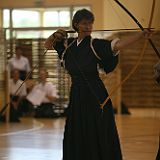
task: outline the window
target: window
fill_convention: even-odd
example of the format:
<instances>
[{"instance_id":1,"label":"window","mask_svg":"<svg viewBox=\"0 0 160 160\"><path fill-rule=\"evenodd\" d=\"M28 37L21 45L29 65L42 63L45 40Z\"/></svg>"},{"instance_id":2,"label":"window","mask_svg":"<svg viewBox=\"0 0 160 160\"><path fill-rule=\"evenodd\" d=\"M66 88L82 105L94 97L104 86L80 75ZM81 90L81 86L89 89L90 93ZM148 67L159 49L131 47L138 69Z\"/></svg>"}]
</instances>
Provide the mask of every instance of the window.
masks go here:
<instances>
[{"instance_id":1,"label":"window","mask_svg":"<svg viewBox=\"0 0 160 160\"><path fill-rule=\"evenodd\" d=\"M3 26L4 28L8 28L9 27L10 19L10 13L9 15L10 10L8 9L4 9L3 12Z\"/></svg>"},{"instance_id":2,"label":"window","mask_svg":"<svg viewBox=\"0 0 160 160\"><path fill-rule=\"evenodd\" d=\"M21 10L13 10L12 16L13 18L13 27L40 27L40 15L38 11Z\"/></svg>"},{"instance_id":3,"label":"window","mask_svg":"<svg viewBox=\"0 0 160 160\"><path fill-rule=\"evenodd\" d=\"M56 8L58 9L56 9L51 10L50 8L50 11L44 11L43 18L43 26L46 27L69 27L70 25L70 12L69 8L59 8L61 9Z\"/></svg>"},{"instance_id":4,"label":"window","mask_svg":"<svg viewBox=\"0 0 160 160\"><path fill-rule=\"evenodd\" d=\"M65 28L66 29L70 29L71 27L71 23L72 15L78 10L84 8L90 10L90 7L88 6L71 6L69 7L65 7L45 8L34 8L14 9L13 10L7 9L3 9L3 27L5 28L9 28L9 30L7 30L7 37L11 37L9 36L12 35L12 37L23 38L40 38L38 37L44 38L48 37L50 33L54 33L50 30L44 29L42 33L42 31L32 31L28 28L32 27L53 27L54 31L55 30L59 27ZM13 35L13 32L10 32L11 25L13 28L27 28L26 30L17 30L15 31L15 35ZM11 11L12 18L10 17L10 13ZM11 18L11 22L10 20Z\"/></svg>"}]
</instances>

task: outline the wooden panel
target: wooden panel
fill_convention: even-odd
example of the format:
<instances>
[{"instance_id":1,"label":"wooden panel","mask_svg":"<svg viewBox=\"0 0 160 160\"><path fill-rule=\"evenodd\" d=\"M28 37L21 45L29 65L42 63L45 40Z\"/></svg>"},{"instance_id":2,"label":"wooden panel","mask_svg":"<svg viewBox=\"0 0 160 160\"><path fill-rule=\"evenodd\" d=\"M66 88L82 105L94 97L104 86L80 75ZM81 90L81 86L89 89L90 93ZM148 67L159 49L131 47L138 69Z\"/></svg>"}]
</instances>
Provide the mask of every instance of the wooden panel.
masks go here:
<instances>
[{"instance_id":1,"label":"wooden panel","mask_svg":"<svg viewBox=\"0 0 160 160\"><path fill-rule=\"evenodd\" d=\"M5 93L5 86L6 88L5 83L5 46L4 41L5 43L5 38L3 30L0 30L0 110L5 104L5 96L4 91Z\"/></svg>"},{"instance_id":2,"label":"wooden panel","mask_svg":"<svg viewBox=\"0 0 160 160\"><path fill-rule=\"evenodd\" d=\"M122 98L125 104L129 107L151 107L149 108L155 107L159 107L160 101L160 85L159 87L154 79L154 75L153 66L158 62L158 58L155 54L153 49L151 47L149 43L146 49L145 54L139 66L136 71L125 83L122 88ZM130 72L131 68L135 65L137 60L138 60L141 50L143 46L144 42L142 39L141 41L126 49L121 52L120 64L122 72L122 79ZM156 46L159 51L160 49L160 43L158 43L160 40L160 32L158 32L154 35L153 35L152 39ZM122 38L126 38L124 37L130 35L133 33L129 32L128 33L124 33L120 35Z\"/></svg>"}]
</instances>

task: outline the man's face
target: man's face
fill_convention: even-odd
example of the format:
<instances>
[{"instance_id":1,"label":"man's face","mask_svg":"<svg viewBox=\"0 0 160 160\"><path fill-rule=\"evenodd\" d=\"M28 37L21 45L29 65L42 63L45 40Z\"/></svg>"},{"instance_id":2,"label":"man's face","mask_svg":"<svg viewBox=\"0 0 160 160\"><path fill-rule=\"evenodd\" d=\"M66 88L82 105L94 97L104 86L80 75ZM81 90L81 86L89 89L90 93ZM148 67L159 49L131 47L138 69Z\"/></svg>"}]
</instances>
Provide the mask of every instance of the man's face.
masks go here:
<instances>
[{"instance_id":1,"label":"man's face","mask_svg":"<svg viewBox=\"0 0 160 160\"><path fill-rule=\"evenodd\" d=\"M15 70L14 72L13 70L12 76L14 81L20 80L19 79L19 71Z\"/></svg>"},{"instance_id":2,"label":"man's face","mask_svg":"<svg viewBox=\"0 0 160 160\"><path fill-rule=\"evenodd\" d=\"M47 77L47 73L46 72L42 70L41 72L40 70L39 76L41 80L41 81L45 81Z\"/></svg>"},{"instance_id":3,"label":"man's face","mask_svg":"<svg viewBox=\"0 0 160 160\"><path fill-rule=\"evenodd\" d=\"M78 31L79 33L85 35L83 36L87 36L91 34L93 27L93 22L90 20L84 19L80 21L77 25Z\"/></svg>"}]
</instances>

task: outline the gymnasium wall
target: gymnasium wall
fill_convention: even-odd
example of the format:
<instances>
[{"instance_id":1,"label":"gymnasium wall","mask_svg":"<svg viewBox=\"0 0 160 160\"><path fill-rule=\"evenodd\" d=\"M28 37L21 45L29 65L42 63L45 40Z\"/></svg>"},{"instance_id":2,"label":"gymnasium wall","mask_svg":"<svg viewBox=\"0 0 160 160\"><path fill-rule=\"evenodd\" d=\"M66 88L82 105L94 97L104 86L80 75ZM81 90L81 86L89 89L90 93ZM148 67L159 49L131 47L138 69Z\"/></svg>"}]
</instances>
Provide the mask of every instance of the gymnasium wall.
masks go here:
<instances>
[{"instance_id":1,"label":"gymnasium wall","mask_svg":"<svg viewBox=\"0 0 160 160\"><path fill-rule=\"evenodd\" d=\"M137 26L125 12L112 0L60 0L56 1L52 0L29 0L25 1L17 0L0 0L0 8L23 8L23 7L27 8L34 7L32 8L41 7L53 7L57 6L80 5L90 5L95 15L95 19L94 29L108 29L131 28L138 28ZM153 66L158 60L152 48L148 45L146 49L144 57L141 62L135 73L131 77L122 87L122 101L129 107L159 107L160 101L159 95L160 91L160 87L155 83L153 76ZM152 4L152 0L118 0L122 3L130 10L144 27L147 27L149 20L151 9ZM123 79L134 65L135 65L136 61L139 57L140 52L144 42L141 41L121 52L120 59L121 76ZM160 18L159 20L160 12L160 1L156 0L155 9L153 20L152 27L156 29L160 28ZM156 32L156 33L153 37L153 41L160 51L160 44L159 46L160 36L160 32ZM133 34L130 32L125 32L125 33L118 35L122 38L124 38L130 34ZM0 27L1 25L1 11L0 13Z\"/></svg>"},{"instance_id":2,"label":"gymnasium wall","mask_svg":"<svg viewBox=\"0 0 160 160\"><path fill-rule=\"evenodd\" d=\"M104 0L103 3L104 13L103 11L104 23L104 28L112 28L110 29L116 28L114 29L121 28L137 28L137 25L133 21L126 13L126 12L121 9L118 5L118 4L113 1L109 0ZM148 25L152 7L152 4L153 0L119 0L137 19L143 26L143 27L147 27ZM154 15L153 18L152 27L156 28L160 28L160 18L159 20L160 12L160 1L158 0L156 0L155 3Z\"/></svg>"},{"instance_id":3,"label":"gymnasium wall","mask_svg":"<svg viewBox=\"0 0 160 160\"><path fill-rule=\"evenodd\" d=\"M26 7L24 8L31 7L51 7L58 6L79 5L90 5L95 15L95 19L96 19L94 27L96 29L111 29L116 28L114 29L123 28L133 28L137 27L123 10L112 0L60 0L56 1L50 0L29 0L25 1L17 0L1 0L0 3L0 8L6 8L4 7L15 8L21 8ZM152 0L120 0L120 2L124 4L137 18L140 22L141 23L142 23L146 28L148 23L152 4ZM157 27L155 28L160 27L160 18L159 20L160 12L160 1L156 0L154 17L152 26Z\"/></svg>"},{"instance_id":4,"label":"gymnasium wall","mask_svg":"<svg viewBox=\"0 0 160 160\"><path fill-rule=\"evenodd\" d=\"M159 59L155 52L149 43L148 42L147 46L144 51L144 53L142 56L142 50L144 46L145 41L143 39L131 46L121 51L120 56L120 60L121 76L122 80L127 76L136 65L138 61L138 67L137 65L136 69L126 82L122 85L121 96L122 94L122 100L125 104L126 106L131 107L139 107L141 108L146 107L144 108L160 107L160 85L158 85L154 77L154 66L159 60ZM158 50L160 51L160 32L155 32L157 33L152 36L152 40ZM135 33L132 33L127 32L119 35L121 38L125 38L129 36L127 35L131 35ZM141 59L140 61L140 57L142 57Z\"/></svg>"}]
</instances>

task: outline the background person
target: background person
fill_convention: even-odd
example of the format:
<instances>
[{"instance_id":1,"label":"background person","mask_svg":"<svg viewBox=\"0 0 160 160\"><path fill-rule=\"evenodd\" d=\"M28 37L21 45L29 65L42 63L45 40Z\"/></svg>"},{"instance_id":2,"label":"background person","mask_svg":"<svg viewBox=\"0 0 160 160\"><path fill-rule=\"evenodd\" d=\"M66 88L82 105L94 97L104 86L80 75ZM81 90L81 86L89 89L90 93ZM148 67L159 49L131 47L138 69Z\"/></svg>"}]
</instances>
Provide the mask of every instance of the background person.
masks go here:
<instances>
[{"instance_id":1,"label":"background person","mask_svg":"<svg viewBox=\"0 0 160 160\"><path fill-rule=\"evenodd\" d=\"M14 56L10 59L9 60L9 67L11 71L15 69L19 70L20 74L20 78L21 80L25 80L27 74L31 69L30 70L30 65L28 59L22 55L23 51L21 47L19 46L17 46L16 49L15 56Z\"/></svg>"},{"instance_id":2,"label":"background person","mask_svg":"<svg viewBox=\"0 0 160 160\"><path fill-rule=\"evenodd\" d=\"M27 100L33 104L33 105L37 106L35 110L35 117L38 118L51 118L56 116L56 113L54 111L55 104L54 104L59 96L58 95L57 90L55 85L50 82L47 81L48 73L46 69L45 68L41 68L39 74L39 80L38 85L37 83L29 93L27 97Z\"/></svg>"},{"instance_id":3,"label":"background person","mask_svg":"<svg viewBox=\"0 0 160 160\"><path fill-rule=\"evenodd\" d=\"M10 121L18 121L16 122L20 121L19 118L26 110L25 106L23 104L23 99L24 101L26 94L27 96L27 92L25 83L21 80L20 79L19 70L15 69L13 69L11 75L12 73L12 79L10 79L9 84L9 90L11 99L10 108ZM18 88L19 90L18 92L17 93ZM19 88L21 86L20 90ZM23 85L21 84L23 83Z\"/></svg>"}]
</instances>

